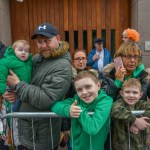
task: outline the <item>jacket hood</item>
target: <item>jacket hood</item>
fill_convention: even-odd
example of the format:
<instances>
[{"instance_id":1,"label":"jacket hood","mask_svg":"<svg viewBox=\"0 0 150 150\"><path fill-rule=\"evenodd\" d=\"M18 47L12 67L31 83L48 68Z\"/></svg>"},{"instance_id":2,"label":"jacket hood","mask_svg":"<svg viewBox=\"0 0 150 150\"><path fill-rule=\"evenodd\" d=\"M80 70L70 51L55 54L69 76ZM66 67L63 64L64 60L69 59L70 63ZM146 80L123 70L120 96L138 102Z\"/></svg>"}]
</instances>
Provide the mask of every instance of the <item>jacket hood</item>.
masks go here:
<instances>
[{"instance_id":1,"label":"jacket hood","mask_svg":"<svg viewBox=\"0 0 150 150\"><path fill-rule=\"evenodd\" d=\"M75 69L72 65L72 74L73 72L72 77L75 78L77 74L77 72L76 67Z\"/></svg>"},{"instance_id":2,"label":"jacket hood","mask_svg":"<svg viewBox=\"0 0 150 150\"><path fill-rule=\"evenodd\" d=\"M150 68L146 68L145 71L146 71L148 75L146 76L144 80L147 82L150 82Z\"/></svg>"},{"instance_id":3,"label":"jacket hood","mask_svg":"<svg viewBox=\"0 0 150 150\"><path fill-rule=\"evenodd\" d=\"M53 52L51 57L49 58L53 58L62 57L69 60L71 63L71 56L69 52L69 43L64 41L63 42L62 40L61 45L58 49Z\"/></svg>"},{"instance_id":4,"label":"jacket hood","mask_svg":"<svg viewBox=\"0 0 150 150\"><path fill-rule=\"evenodd\" d=\"M112 63L111 63L107 65L103 68L103 72L105 75L109 75L111 71L115 69L115 65L113 61Z\"/></svg>"},{"instance_id":5,"label":"jacket hood","mask_svg":"<svg viewBox=\"0 0 150 150\"><path fill-rule=\"evenodd\" d=\"M60 43L60 47L52 52L51 56L50 57L52 58L55 57L53 58L61 56L68 52L69 48L69 43L68 43L64 41L63 41Z\"/></svg>"},{"instance_id":6,"label":"jacket hood","mask_svg":"<svg viewBox=\"0 0 150 150\"><path fill-rule=\"evenodd\" d=\"M57 58L62 57L69 60L71 63L71 56L69 52L69 43L68 43L64 41L63 40L60 44L60 46L57 50L53 51L51 55L47 58L43 58L45 57L43 56L39 53L34 56L34 60L35 58L37 62L40 62L44 60L53 59Z\"/></svg>"},{"instance_id":7,"label":"jacket hood","mask_svg":"<svg viewBox=\"0 0 150 150\"><path fill-rule=\"evenodd\" d=\"M15 56L14 50L12 48L12 46L7 48L5 53L4 56L5 57L9 55L14 55Z\"/></svg>"}]
</instances>

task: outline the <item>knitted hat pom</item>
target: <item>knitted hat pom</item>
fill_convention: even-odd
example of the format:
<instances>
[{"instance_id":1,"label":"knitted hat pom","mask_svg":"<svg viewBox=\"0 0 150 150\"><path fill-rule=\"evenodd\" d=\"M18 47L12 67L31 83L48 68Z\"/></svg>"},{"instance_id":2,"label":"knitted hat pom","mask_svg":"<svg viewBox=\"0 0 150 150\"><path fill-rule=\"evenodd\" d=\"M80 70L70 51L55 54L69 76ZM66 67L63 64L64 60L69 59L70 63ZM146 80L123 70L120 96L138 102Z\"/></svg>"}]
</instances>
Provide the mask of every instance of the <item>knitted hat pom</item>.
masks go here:
<instances>
[{"instance_id":1,"label":"knitted hat pom","mask_svg":"<svg viewBox=\"0 0 150 150\"><path fill-rule=\"evenodd\" d=\"M126 36L134 42L138 42L139 40L139 36L140 36L138 32L136 30L132 29L129 29L129 28L125 30L126 34Z\"/></svg>"}]
</instances>

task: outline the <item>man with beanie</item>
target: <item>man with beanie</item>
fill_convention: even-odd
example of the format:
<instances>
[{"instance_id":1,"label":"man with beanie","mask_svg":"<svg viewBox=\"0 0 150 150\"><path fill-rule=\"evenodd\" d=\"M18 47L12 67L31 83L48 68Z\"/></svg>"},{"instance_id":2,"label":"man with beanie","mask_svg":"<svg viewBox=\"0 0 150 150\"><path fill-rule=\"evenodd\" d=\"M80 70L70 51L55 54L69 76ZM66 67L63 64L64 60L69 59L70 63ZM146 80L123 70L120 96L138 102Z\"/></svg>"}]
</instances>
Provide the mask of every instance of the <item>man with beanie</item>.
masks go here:
<instances>
[{"instance_id":1,"label":"man with beanie","mask_svg":"<svg viewBox=\"0 0 150 150\"><path fill-rule=\"evenodd\" d=\"M72 76L71 67L71 61L70 54L68 51L69 47L68 43L60 40L60 36L56 28L52 25L48 23L43 23L37 27L34 33L30 39L35 39L39 52L39 53L34 56L33 61L33 66L32 79L30 84L19 80L19 79L13 72L9 72L12 74L7 78L8 83L15 88L16 94L21 101L22 102L19 109L19 112L48 112L50 107L55 101L63 99L68 90L70 85ZM61 126L61 118L38 118L32 120L30 119L19 119L19 124L18 128L19 132L19 137L20 141L26 150L30 149L41 150L57 150L59 143L60 134ZM3 97L12 100L9 96L9 93L5 93ZM32 130L32 123L35 126Z\"/></svg>"}]
</instances>

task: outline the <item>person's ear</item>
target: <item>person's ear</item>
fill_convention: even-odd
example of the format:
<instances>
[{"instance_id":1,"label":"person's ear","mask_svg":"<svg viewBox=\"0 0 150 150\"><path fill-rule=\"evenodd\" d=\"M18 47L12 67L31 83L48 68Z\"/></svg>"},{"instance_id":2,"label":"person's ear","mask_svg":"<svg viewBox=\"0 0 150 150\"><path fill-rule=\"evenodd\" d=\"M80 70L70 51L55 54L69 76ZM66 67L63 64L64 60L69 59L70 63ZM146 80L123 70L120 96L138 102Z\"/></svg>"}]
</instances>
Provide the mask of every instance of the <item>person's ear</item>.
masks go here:
<instances>
[{"instance_id":1,"label":"person's ear","mask_svg":"<svg viewBox=\"0 0 150 150\"><path fill-rule=\"evenodd\" d=\"M140 93L140 99L143 95L143 92Z\"/></svg>"},{"instance_id":2,"label":"person's ear","mask_svg":"<svg viewBox=\"0 0 150 150\"><path fill-rule=\"evenodd\" d=\"M56 37L59 42L60 40L60 35L57 35Z\"/></svg>"},{"instance_id":3,"label":"person's ear","mask_svg":"<svg viewBox=\"0 0 150 150\"><path fill-rule=\"evenodd\" d=\"M121 91L119 92L122 97L123 97L123 91L119 90Z\"/></svg>"},{"instance_id":4,"label":"person's ear","mask_svg":"<svg viewBox=\"0 0 150 150\"><path fill-rule=\"evenodd\" d=\"M101 82L99 80L98 85L97 83L99 90L101 87Z\"/></svg>"}]
</instances>

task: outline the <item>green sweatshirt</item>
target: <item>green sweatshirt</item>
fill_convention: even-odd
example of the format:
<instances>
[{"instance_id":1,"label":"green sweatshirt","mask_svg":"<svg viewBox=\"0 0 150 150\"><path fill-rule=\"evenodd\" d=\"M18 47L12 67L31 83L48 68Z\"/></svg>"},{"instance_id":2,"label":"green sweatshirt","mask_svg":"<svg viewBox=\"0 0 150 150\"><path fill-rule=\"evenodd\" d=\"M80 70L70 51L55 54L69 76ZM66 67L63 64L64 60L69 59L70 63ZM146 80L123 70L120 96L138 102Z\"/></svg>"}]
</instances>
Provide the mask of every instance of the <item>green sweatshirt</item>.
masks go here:
<instances>
[{"instance_id":1,"label":"green sweatshirt","mask_svg":"<svg viewBox=\"0 0 150 150\"><path fill-rule=\"evenodd\" d=\"M77 94L72 98L61 101L55 102L51 108L52 111L62 116L70 117L69 111L70 107L74 101L75 100L77 100L77 106L80 106L82 110L81 114L80 114L79 118L71 118L71 145L73 150L102 150L104 149L104 145L107 135L109 131L109 117L112 104L113 101L111 97L107 96L102 90L99 90L99 94L98 96L92 103L88 104L83 101L79 98ZM88 112L93 112L93 116L88 115Z\"/></svg>"}]
</instances>

